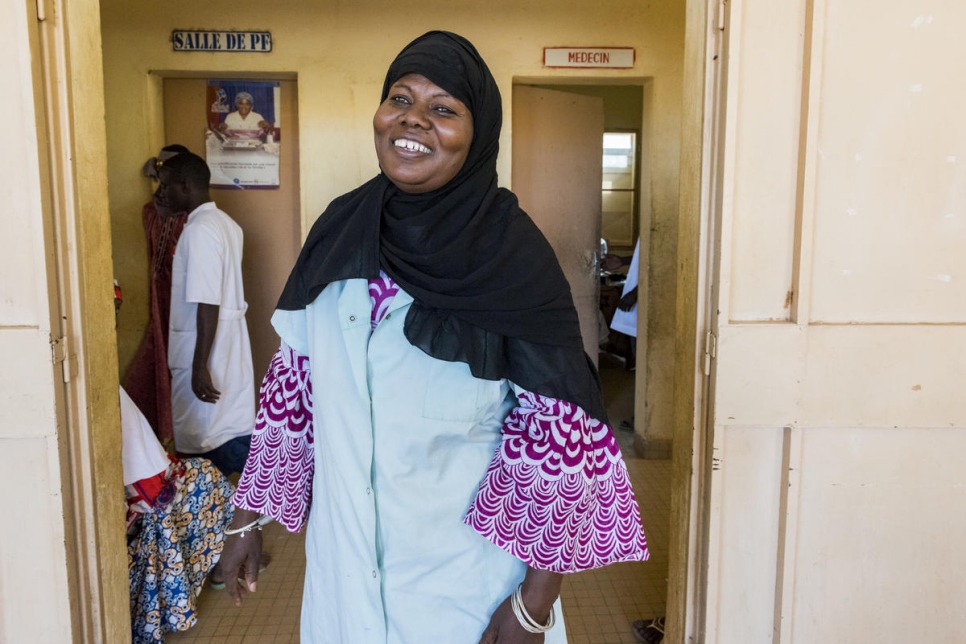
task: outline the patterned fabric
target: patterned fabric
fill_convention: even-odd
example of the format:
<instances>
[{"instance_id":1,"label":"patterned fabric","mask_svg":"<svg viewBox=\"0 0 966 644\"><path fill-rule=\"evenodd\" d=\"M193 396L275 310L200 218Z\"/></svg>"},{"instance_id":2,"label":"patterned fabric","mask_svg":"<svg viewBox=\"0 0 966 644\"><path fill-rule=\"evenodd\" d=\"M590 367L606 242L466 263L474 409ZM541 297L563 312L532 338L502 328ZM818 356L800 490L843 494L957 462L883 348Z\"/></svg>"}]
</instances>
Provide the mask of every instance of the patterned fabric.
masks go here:
<instances>
[{"instance_id":1,"label":"patterned fabric","mask_svg":"<svg viewBox=\"0 0 966 644\"><path fill-rule=\"evenodd\" d=\"M311 501L312 478L314 470L314 430L313 425L311 375L307 357L300 355L283 343L271 361L259 391L259 405L248 460L233 500L235 506L269 516L292 532L299 532L306 519Z\"/></svg>"},{"instance_id":2,"label":"patterned fabric","mask_svg":"<svg viewBox=\"0 0 966 644\"><path fill-rule=\"evenodd\" d=\"M371 328L375 329L378 324L385 316L394 297L399 292L399 287L395 283L384 271L380 271L380 275L378 279L370 280L368 284L371 305Z\"/></svg>"},{"instance_id":3,"label":"patterned fabric","mask_svg":"<svg viewBox=\"0 0 966 644\"><path fill-rule=\"evenodd\" d=\"M535 568L567 573L596 568L620 561L643 561L649 557L638 507L618 445L610 428L570 403L523 391L519 396L520 405L506 417L501 447L497 451L463 522L498 546ZM261 388L259 410L249 460L233 501L236 506L269 515L291 531L299 531L307 518L314 465L310 367L306 358L284 344L273 360ZM399 287L383 272L378 279L369 281L372 328L383 319Z\"/></svg>"},{"instance_id":4,"label":"patterned fabric","mask_svg":"<svg viewBox=\"0 0 966 644\"><path fill-rule=\"evenodd\" d=\"M154 507L167 504L173 499L176 486L176 479L171 473L181 471L184 467L177 459L169 455L170 464L167 469L151 477L139 480L125 487L125 492L127 508L126 520L127 534L132 535L142 514L152 512Z\"/></svg>"},{"instance_id":5,"label":"patterned fabric","mask_svg":"<svg viewBox=\"0 0 966 644\"><path fill-rule=\"evenodd\" d=\"M595 568L621 561L643 561L649 557L636 500L615 438L609 427L585 414L580 408L570 403L525 392L519 396L520 406L509 413L504 426L504 436L464 522L492 542L535 568L565 573Z\"/></svg>"},{"instance_id":6,"label":"patterned fabric","mask_svg":"<svg viewBox=\"0 0 966 644\"><path fill-rule=\"evenodd\" d=\"M233 491L232 485L209 461L199 458L187 458L173 471L174 495L169 504L159 504L150 512L142 514L137 533L128 543L130 594L133 643L163 642L165 633L186 630L195 625L197 600L204 579L217 562L223 548L224 532L231 522L233 511L228 501Z\"/></svg>"}]
</instances>

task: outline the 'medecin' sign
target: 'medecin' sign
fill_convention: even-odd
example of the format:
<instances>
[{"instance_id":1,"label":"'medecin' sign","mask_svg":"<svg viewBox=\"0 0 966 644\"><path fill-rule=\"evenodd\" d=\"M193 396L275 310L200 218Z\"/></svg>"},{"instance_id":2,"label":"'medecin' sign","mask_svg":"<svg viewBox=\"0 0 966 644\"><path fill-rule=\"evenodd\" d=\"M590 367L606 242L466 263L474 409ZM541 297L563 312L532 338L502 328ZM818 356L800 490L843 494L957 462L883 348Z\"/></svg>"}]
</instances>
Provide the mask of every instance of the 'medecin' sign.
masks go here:
<instances>
[{"instance_id":1,"label":"'medecin' sign","mask_svg":"<svg viewBox=\"0 0 966 644\"><path fill-rule=\"evenodd\" d=\"M630 47L606 48L578 47L580 48L554 47L544 49L544 63L545 67L568 68L633 68L635 60L635 49Z\"/></svg>"},{"instance_id":2,"label":"'medecin' sign","mask_svg":"<svg viewBox=\"0 0 966 644\"><path fill-rule=\"evenodd\" d=\"M272 51L272 38L269 31L218 31L174 30L171 38L174 51L191 52L202 52L267 53Z\"/></svg>"}]
</instances>

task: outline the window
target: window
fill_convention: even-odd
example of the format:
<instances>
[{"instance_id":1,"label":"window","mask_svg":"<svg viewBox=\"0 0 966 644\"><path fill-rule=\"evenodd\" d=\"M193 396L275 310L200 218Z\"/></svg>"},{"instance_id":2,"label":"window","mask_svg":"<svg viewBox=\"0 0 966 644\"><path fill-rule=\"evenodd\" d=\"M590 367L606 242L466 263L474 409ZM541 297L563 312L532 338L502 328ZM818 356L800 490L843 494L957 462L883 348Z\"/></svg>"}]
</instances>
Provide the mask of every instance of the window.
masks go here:
<instances>
[{"instance_id":1,"label":"window","mask_svg":"<svg viewBox=\"0 0 966 644\"><path fill-rule=\"evenodd\" d=\"M622 132L606 132L603 136L602 222L601 233L611 246L622 247L633 247L636 241L635 235L636 173L636 133Z\"/></svg>"}]
</instances>

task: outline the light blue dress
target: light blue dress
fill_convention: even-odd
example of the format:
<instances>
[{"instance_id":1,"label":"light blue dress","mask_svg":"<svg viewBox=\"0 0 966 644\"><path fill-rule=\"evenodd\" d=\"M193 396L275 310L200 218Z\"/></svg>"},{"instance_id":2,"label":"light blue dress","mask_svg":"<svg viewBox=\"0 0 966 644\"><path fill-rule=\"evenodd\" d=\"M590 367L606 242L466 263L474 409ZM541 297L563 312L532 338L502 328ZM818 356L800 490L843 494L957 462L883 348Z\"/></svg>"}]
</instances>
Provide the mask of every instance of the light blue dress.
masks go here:
<instances>
[{"instance_id":1,"label":"light blue dress","mask_svg":"<svg viewBox=\"0 0 966 644\"><path fill-rule=\"evenodd\" d=\"M526 572L526 565L461 522L499 445L504 418L517 403L511 383L475 379L465 364L434 360L404 339L403 324L413 297L400 290L376 329L370 329L370 296L365 278L332 283L303 311L277 311L272 322L284 342L311 360L315 429L315 471L306 538L307 569L301 621L301 640L307 644L476 644L496 607L517 587ZM548 644L567 642L558 600L556 625L545 637Z\"/></svg>"}]
</instances>

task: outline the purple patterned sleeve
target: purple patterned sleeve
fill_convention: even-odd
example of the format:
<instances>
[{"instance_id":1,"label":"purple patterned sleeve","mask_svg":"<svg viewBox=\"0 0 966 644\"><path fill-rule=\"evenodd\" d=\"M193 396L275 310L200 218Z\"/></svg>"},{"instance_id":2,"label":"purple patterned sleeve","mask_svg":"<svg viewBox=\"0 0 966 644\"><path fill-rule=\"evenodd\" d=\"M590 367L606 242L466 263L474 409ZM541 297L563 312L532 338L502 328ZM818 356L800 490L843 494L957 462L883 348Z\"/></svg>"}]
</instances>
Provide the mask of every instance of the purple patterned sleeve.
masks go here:
<instances>
[{"instance_id":1,"label":"purple patterned sleeve","mask_svg":"<svg viewBox=\"0 0 966 644\"><path fill-rule=\"evenodd\" d=\"M620 561L645 561L649 556L637 504L616 439L608 426L590 417L579 407L570 403L523 391L518 397L520 405L509 414L505 421L502 440L465 518L464 522L490 541L535 568L561 573L567 573L596 568Z\"/></svg>"},{"instance_id":2,"label":"purple patterned sleeve","mask_svg":"<svg viewBox=\"0 0 966 644\"><path fill-rule=\"evenodd\" d=\"M311 500L311 491L314 468L314 444L312 398L309 360L283 343L272 359L259 391L259 406L248 459L232 501L235 506L270 516L292 532L298 532L306 520Z\"/></svg>"}]
</instances>

